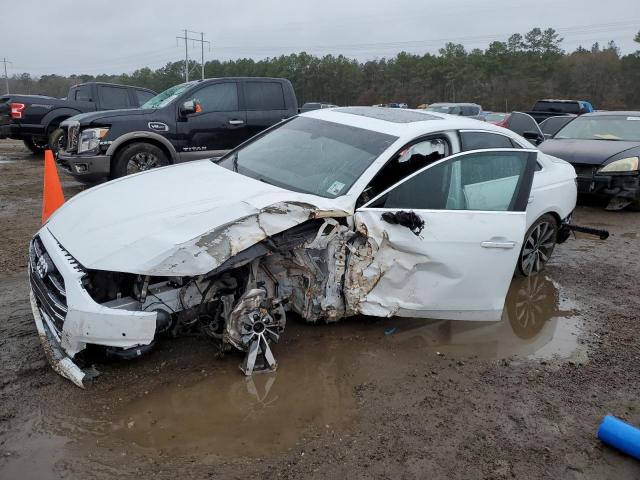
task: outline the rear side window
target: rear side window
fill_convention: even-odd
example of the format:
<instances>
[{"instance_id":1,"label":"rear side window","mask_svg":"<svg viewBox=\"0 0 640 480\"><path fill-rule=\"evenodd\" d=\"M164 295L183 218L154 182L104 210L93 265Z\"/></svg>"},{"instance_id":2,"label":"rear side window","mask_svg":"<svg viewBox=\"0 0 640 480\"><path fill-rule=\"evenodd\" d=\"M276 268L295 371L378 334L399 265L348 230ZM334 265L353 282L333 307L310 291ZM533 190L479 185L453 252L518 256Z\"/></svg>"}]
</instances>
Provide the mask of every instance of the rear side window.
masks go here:
<instances>
[{"instance_id":1,"label":"rear side window","mask_svg":"<svg viewBox=\"0 0 640 480\"><path fill-rule=\"evenodd\" d=\"M284 92L281 83L275 82L252 82L250 81L245 83L245 101L247 110L285 110Z\"/></svg>"},{"instance_id":2,"label":"rear side window","mask_svg":"<svg viewBox=\"0 0 640 480\"><path fill-rule=\"evenodd\" d=\"M227 83L217 83L206 86L195 92L192 99L200 103L202 109L202 113L236 111L238 110L238 100L237 83L233 82Z\"/></svg>"},{"instance_id":3,"label":"rear side window","mask_svg":"<svg viewBox=\"0 0 640 480\"><path fill-rule=\"evenodd\" d=\"M87 85L82 85L75 88L75 91L72 99L76 101L91 101L90 87Z\"/></svg>"},{"instance_id":4,"label":"rear side window","mask_svg":"<svg viewBox=\"0 0 640 480\"><path fill-rule=\"evenodd\" d=\"M461 146L462 151L476 150L498 148L522 148L520 145L513 141L507 136L499 134L487 132L476 132L460 132Z\"/></svg>"},{"instance_id":5,"label":"rear side window","mask_svg":"<svg viewBox=\"0 0 640 480\"><path fill-rule=\"evenodd\" d=\"M144 90L135 90L136 97L138 106L142 105L155 96L155 94L151 92Z\"/></svg>"},{"instance_id":6,"label":"rear side window","mask_svg":"<svg viewBox=\"0 0 640 480\"><path fill-rule=\"evenodd\" d=\"M126 88L111 86L98 86L99 95L102 108L109 109L125 108L130 106L128 92Z\"/></svg>"}]
</instances>

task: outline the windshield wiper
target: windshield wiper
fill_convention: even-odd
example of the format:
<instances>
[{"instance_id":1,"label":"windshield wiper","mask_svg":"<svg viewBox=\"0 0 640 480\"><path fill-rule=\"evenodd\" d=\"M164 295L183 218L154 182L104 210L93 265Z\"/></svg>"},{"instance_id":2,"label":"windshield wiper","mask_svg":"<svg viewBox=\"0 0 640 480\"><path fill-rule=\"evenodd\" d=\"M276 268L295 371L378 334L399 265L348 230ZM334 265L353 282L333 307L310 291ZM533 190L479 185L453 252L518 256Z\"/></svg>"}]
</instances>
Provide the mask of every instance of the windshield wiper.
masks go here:
<instances>
[{"instance_id":1,"label":"windshield wiper","mask_svg":"<svg viewBox=\"0 0 640 480\"><path fill-rule=\"evenodd\" d=\"M265 179L266 178L259 177L258 179L259 181L270 185L276 186L278 186L273 183Z\"/></svg>"}]
</instances>

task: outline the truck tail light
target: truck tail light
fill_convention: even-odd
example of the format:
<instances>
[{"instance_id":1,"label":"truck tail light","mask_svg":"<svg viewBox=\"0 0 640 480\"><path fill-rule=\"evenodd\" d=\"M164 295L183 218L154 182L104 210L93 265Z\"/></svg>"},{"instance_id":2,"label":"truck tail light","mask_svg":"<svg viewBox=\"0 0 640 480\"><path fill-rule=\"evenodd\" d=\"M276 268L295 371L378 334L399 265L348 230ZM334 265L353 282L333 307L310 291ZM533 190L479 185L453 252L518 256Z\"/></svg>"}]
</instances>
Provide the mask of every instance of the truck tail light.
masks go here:
<instances>
[{"instance_id":1,"label":"truck tail light","mask_svg":"<svg viewBox=\"0 0 640 480\"><path fill-rule=\"evenodd\" d=\"M11 118L16 119L21 119L23 111L26 106L25 104L21 103L10 103L11 114Z\"/></svg>"}]
</instances>

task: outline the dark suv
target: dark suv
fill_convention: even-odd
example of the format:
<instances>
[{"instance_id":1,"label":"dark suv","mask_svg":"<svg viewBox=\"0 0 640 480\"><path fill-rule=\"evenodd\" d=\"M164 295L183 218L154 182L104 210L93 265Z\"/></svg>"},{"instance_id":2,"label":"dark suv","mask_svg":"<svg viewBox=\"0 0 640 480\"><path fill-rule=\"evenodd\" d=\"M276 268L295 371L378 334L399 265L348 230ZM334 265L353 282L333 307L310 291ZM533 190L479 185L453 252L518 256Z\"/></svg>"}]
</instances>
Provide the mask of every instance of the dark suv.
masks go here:
<instances>
[{"instance_id":1,"label":"dark suv","mask_svg":"<svg viewBox=\"0 0 640 480\"><path fill-rule=\"evenodd\" d=\"M287 79L255 77L234 77L194 81L172 87L149 100L139 108L77 115L62 123L65 130L66 147L58 152L58 163L66 172L83 181L94 181L106 178L115 178L161 166L197 159L219 156L265 129L299 112L292 84Z\"/></svg>"}]
</instances>

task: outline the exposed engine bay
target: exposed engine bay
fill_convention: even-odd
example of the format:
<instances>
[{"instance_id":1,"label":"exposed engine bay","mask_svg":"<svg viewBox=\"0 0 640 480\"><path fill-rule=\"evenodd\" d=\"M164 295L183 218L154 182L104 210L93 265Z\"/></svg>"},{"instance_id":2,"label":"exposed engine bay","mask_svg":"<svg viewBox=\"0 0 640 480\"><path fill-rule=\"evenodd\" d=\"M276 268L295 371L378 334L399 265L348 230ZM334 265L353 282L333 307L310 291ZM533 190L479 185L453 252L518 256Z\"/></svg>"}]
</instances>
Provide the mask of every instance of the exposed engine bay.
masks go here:
<instances>
[{"instance_id":1,"label":"exposed engine bay","mask_svg":"<svg viewBox=\"0 0 640 480\"><path fill-rule=\"evenodd\" d=\"M111 309L137 310L156 313L156 335L180 336L186 334L201 333L213 339L222 354L234 347L246 353L240 368L245 375L277 369L277 363L270 347L271 342L277 342L286 325L286 311L293 311L308 321L335 321L351 313L343 294L343 288L348 253L355 248L349 244L358 234L336 220L329 218L310 220L279 234L269 237L231 258L208 274L192 277L159 277L90 270L83 279L83 286L95 301ZM112 357L130 358L129 351L134 350L139 353L141 348L125 349L109 347L108 352Z\"/></svg>"}]
</instances>

